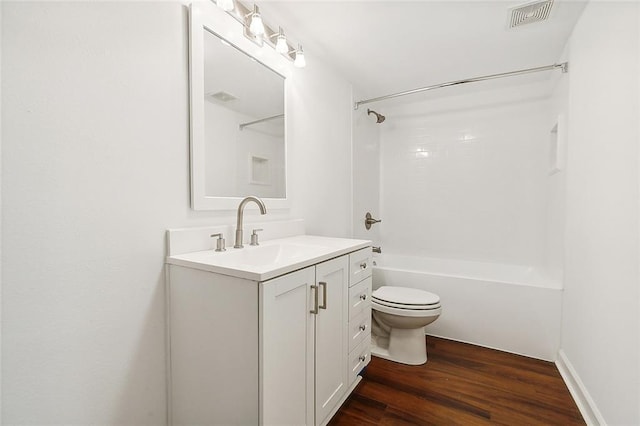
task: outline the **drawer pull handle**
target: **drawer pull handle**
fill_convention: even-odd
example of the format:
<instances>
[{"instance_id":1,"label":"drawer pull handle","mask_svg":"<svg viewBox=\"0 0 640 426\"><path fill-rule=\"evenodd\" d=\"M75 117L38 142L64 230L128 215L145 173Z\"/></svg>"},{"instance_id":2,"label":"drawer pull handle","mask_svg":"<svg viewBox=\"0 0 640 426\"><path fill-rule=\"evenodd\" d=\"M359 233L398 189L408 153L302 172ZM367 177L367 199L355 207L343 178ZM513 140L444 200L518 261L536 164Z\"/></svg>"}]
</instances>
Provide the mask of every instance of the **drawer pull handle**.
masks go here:
<instances>
[{"instance_id":1,"label":"drawer pull handle","mask_svg":"<svg viewBox=\"0 0 640 426\"><path fill-rule=\"evenodd\" d=\"M363 302L364 301L367 299L367 295L366 294L362 294L361 296L360 294L360 298Z\"/></svg>"},{"instance_id":2,"label":"drawer pull handle","mask_svg":"<svg viewBox=\"0 0 640 426\"><path fill-rule=\"evenodd\" d=\"M319 301L318 290L318 286L314 285L309 286L311 287L311 288L314 292L314 309L310 311L310 313L318 315Z\"/></svg>"},{"instance_id":3,"label":"drawer pull handle","mask_svg":"<svg viewBox=\"0 0 640 426\"><path fill-rule=\"evenodd\" d=\"M361 355L359 358L360 361L363 362L366 360L366 356L365 355Z\"/></svg>"},{"instance_id":4,"label":"drawer pull handle","mask_svg":"<svg viewBox=\"0 0 640 426\"><path fill-rule=\"evenodd\" d=\"M360 325L359 329L362 331L365 331L367 327L366 324L362 324L364 325Z\"/></svg>"},{"instance_id":5,"label":"drawer pull handle","mask_svg":"<svg viewBox=\"0 0 640 426\"><path fill-rule=\"evenodd\" d=\"M366 264L368 263L364 262L360 264L360 268L362 269L366 269L368 265Z\"/></svg>"},{"instance_id":6,"label":"drawer pull handle","mask_svg":"<svg viewBox=\"0 0 640 426\"><path fill-rule=\"evenodd\" d=\"M319 282L319 288L320 286L323 290L323 301L321 305L319 305L319 308L322 309L327 309L327 282Z\"/></svg>"}]
</instances>

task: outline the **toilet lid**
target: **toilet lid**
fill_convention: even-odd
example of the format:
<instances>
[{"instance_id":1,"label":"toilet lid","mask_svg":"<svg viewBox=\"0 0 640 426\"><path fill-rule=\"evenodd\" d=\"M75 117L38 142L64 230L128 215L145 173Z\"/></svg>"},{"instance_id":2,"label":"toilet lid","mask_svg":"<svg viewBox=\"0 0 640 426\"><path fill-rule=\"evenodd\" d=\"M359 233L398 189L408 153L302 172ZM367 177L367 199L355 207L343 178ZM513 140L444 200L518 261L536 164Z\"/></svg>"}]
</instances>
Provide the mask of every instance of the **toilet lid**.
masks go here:
<instances>
[{"instance_id":1,"label":"toilet lid","mask_svg":"<svg viewBox=\"0 0 640 426\"><path fill-rule=\"evenodd\" d=\"M381 307L386 307L398 309L404 311L418 311L423 312L437 310L441 308L440 303L425 305L414 305L400 304L383 301L376 299L372 299L372 308L375 310Z\"/></svg>"},{"instance_id":2,"label":"toilet lid","mask_svg":"<svg viewBox=\"0 0 640 426\"><path fill-rule=\"evenodd\" d=\"M382 286L372 293L372 297L377 300L395 305L416 306L424 307L425 306L439 304L440 298L435 294L422 290L411 288L386 286Z\"/></svg>"}]
</instances>

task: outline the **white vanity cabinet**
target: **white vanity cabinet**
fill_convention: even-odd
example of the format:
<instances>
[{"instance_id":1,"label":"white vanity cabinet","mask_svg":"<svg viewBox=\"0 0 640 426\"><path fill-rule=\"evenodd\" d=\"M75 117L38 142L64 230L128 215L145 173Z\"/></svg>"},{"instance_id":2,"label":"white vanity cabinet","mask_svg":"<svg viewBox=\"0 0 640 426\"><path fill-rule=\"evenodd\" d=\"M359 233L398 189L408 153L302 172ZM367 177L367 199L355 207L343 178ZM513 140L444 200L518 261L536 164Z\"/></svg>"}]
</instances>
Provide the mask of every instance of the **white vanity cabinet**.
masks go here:
<instances>
[{"instance_id":1,"label":"white vanity cabinet","mask_svg":"<svg viewBox=\"0 0 640 426\"><path fill-rule=\"evenodd\" d=\"M229 425L323 425L327 423L357 383L357 373L369 362L369 324L354 341L351 330L357 321L366 324L367 307L361 304L353 308L353 288L370 295L372 279L360 270L356 276L359 281L355 284L353 266L354 256L370 255L370 246L264 281L234 277L174 264L168 264L170 359L170 418L172 424ZM357 361L354 365L351 358L357 354Z\"/></svg>"}]
</instances>

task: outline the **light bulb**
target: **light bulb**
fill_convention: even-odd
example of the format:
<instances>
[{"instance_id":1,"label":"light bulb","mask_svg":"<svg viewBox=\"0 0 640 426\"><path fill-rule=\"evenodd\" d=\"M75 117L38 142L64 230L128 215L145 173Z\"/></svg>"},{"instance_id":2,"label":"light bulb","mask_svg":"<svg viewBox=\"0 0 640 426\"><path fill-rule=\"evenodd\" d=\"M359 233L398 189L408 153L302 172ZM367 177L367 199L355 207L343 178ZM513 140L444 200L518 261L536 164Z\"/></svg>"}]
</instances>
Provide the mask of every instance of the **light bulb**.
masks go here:
<instances>
[{"instance_id":1,"label":"light bulb","mask_svg":"<svg viewBox=\"0 0 640 426\"><path fill-rule=\"evenodd\" d=\"M283 32L280 32L277 37L277 40L275 48L276 52L283 54L285 54L289 51L289 47L287 43L286 37Z\"/></svg>"},{"instance_id":2,"label":"light bulb","mask_svg":"<svg viewBox=\"0 0 640 426\"><path fill-rule=\"evenodd\" d=\"M252 34L257 37L262 36L265 32L264 24L263 24L261 16L258 9L257 5L254 5L254 9L251 15L251 19L249 29Z\"/></svg>"},{"instance_id":3,"label":"light bulb","mask_svg":"<svg viewBox=\"0 0 640 426\"><path fill-rule=\"evenodd\" d=\"M302 68L306 66L306 62L303 51L301 45L299 45L297 51L296 49L295 56L294 65L295 67Z\"/></svg>"},{"instance_id":4,"label":"light bulb","mask_svg":"<svg viewBox=\"0 0 640 426\"><path fill-rule=\"evenodd\" d=\"M234 0L217 0L217 6L223 10L228 12L234 10L235 5L234 4Z\"/></svg>"},{"instance_id":5,"label":"light bulb","mask_svg":"<svg viewBox=\"0 0 640 426\"><path fill-rule=\"evenodd\" d=\"M264 26L261 18L259 14L254 14L252 17L250 27L250 31L253 35L258 36L260 36L264 34L265 30L264 31Z\"/></svg>"}]
</instances>

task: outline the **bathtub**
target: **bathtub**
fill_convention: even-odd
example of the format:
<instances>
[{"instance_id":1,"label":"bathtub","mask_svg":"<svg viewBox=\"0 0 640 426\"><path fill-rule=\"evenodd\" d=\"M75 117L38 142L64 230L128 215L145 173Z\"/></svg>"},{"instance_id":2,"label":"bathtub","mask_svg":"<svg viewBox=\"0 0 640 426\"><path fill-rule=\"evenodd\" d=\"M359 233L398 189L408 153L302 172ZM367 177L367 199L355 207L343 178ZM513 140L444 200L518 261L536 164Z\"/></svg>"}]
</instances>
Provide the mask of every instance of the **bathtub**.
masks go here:
<instances>
[{"instance_id":1,"label":"bathtub","mask_svg":"<svg viewBox=\"0 0 640 426\"><path fill-rule=\"evenodd\" d=\"M549 361L555 361L560 339L562 287L560 281L547 278L538 269L528 266L383 254L374 257L373 282L374 289L384 285L411 287L439 294L443 310L439 319L425 328L426 334L501 350Z\"/></svg>"}]
</instances>

